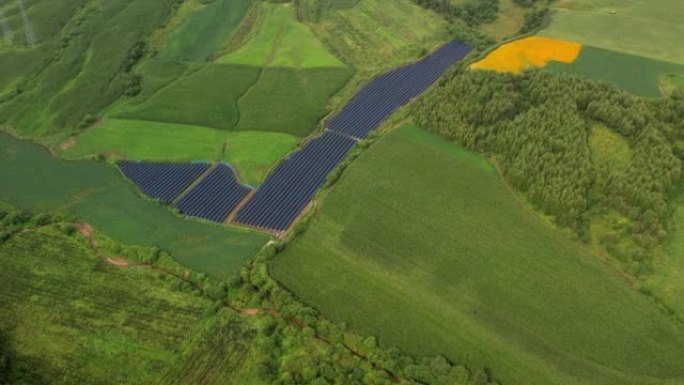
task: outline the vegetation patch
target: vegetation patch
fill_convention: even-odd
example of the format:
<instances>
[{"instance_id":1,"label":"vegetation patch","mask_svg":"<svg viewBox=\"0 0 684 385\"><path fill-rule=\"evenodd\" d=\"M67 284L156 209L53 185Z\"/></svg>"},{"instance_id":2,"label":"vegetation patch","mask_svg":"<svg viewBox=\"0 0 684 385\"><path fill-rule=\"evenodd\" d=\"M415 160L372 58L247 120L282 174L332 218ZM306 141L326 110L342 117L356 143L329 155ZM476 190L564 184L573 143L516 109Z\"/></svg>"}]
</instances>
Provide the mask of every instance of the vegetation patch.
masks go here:
<instances>
[{"instance_id":1,"label":"vegetation patch","mask_svg":"<svg viewBox=\"0 0 684 385\"><path fill-rule=\"evenodd\" d=\"M134 245L156 246L168 252L177 260L189 268L221 277L229 277L237 273L245 261L257 251L267 239L266 235L229 226L220 226L188 219L174 214L168 209L156 203L143 199L132 184L127 181L110 165L89 161L65 161L56 159L37 146L14 139L6 135L0 135L0 156L3 166L0 170L0 179L12 182L0 191L0 199L34 212L64 213L86 221L118 241Z\"/></svg>"},{"instance_id":2,"label":"vegetation patch","mask_svg":"<svg viewBox=\"0 0 684 385\"><path fill-rule=\"evenodd\" d=\"M551 62L547 67L550 71L567 73L595 80L609 82L627 91L641 96L652 97L660 97L663 93L667 94L667 87L662 84L662 80L670 74L684 73L684 65L677 64L589 46L584 46L577 60L571 63Z\"/></svg>"},{"instance_id":3,"label":"vegetation patch","mask_svg":"<svg viewBox=\"0 0 684 385\"><path fill-rule=\"evenodd\" d=\"M381 344L400 346L413 353L445 354L449 359L477 367L484 363L500 383L553 384L567 383L606 384L655 384L680 381L684 374L679 352L684 348L684 332L649 300L591 255L585 247L571 242L526 210L501 180L494 167L481 157L408 125L380 139L345 171L335 188L323 200L319 216L313 218L307 231L274 260L272 273L304 300L337 322L345 322L354 329L378 337Z\"/></svg>"},{"instance_id":4,"label":"vegetation patch","mask_svg":"<svg viewBox=\"0 0 684 385\"><path fill-rule=\"evenodd\" d=\"M558 62L571 63L575 61L580 54L582 46L576 43L565 41L552 39L536 36L531 36L502 45L490 53L483 59L471 65L470 68L475 69L486 69L504 72L519 73L528 68L533 67L544 67L550 62Z\"/></svg>"}]
</instances>

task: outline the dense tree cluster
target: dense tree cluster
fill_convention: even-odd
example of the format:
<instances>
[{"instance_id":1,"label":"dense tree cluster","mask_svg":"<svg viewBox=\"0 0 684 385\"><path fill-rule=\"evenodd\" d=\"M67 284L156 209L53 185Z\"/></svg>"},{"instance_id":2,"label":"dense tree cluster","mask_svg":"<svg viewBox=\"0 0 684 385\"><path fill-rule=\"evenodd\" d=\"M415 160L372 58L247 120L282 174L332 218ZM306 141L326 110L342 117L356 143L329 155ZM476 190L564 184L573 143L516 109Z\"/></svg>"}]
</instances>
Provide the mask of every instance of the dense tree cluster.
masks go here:
<instances>
[{"instance_id":1,"label":"dense tree cluster","mask_svg":"<svg viewBox=\"0 0 684 385\"><path fill-rule=\"evenodd\" d=\"M425 8L433 10L450 18L463 20L468 25L472 27L480 25L484 23L495 21L497 19L499 7L499 0L470 0L462 4L455 4L450 0L415 0L413 1Z\"/></svg>"},{"instance_id":2,"label":"dense tree cluster","mask_svg":"<svg viewBox=\"0 0 684 385\"><path fill-rule=\"evenodd\" d=\"M485 71L458 69L417 103L414 115L417 123L424 128L476 150L487 154L497 161L505 178L517 189L525 193L531 203L542 211L555 217L558 224L570 228L585 239L592 212L599 208L616 210L632 221L628 233L636 243L647 250L662 241L666 235L666 222L669 211L668 197L681 175L682 144L684 104L676 100L648 101L620 91L606 84L586 81L536 70L519 76ZM593 126L600 123L624 137L629 144L631 155L628 166L623 169L606 167L593 160L588 138Z\"/></svg>"}]
</instances>

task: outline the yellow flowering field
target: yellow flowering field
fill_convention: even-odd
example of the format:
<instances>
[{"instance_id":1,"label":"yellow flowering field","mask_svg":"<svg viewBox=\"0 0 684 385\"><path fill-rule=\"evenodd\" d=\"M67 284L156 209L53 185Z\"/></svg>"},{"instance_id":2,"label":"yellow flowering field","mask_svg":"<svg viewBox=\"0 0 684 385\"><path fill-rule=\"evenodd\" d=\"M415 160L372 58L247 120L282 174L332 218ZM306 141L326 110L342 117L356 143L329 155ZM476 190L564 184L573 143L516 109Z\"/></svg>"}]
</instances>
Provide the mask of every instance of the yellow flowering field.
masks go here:
<instances>
[{"instance_id":1,"label":"yellow flowering field","mask_svg":"<svg viewBox=\"0 0 684 385\"><path fill-rule=\"evenodd\" d=\"M550 61L557 61L567 63L571 63L575 61L579 55L582 45L577 43L538 36L531 36L505 44L493 51L482 60L471 65L470 68L475 69L486 69L504 72L519 73L530 66L543 67Z\"/></svg>"}]
</instances>

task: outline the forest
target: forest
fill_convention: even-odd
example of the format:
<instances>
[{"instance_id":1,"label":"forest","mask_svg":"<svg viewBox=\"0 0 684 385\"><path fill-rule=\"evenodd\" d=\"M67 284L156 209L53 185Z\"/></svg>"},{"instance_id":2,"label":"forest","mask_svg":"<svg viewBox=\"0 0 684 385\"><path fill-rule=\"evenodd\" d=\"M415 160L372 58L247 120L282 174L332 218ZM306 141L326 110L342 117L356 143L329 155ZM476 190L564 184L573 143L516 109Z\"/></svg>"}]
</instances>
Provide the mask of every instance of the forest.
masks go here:
<instances>
[{"instance_id":1,"label":"forest","mask_svg":"<svg viewBox=\"0 0 684 385\"><path fill-rule=\"evenodd\" d=\"M608 213L617 213L628 220L628 225L613 229L616 233L599 241L613 254L628 263L637 275L648 271L650 250L664 242L668 233L668 219L672 209L667 202L681 179L683 154L684 122L677 118L684 112L684 101L679 98L646 100L621 91L611 85L531 70L520 76L484 71L471 71L460 68L454 71L415 105L414 112L415 121L423 128L487 155L495 161L506 180L516 189L522 192L533 206L553 217L558 226L569 229L586 243L590 241L590 227ZM590 138L597 126L604 126L628 141L630 154L623 167L610 162L602 162L599 154L590 147ZM617 247L625 238L629 239L630 247Z\"/></svg>"}]
</instances>

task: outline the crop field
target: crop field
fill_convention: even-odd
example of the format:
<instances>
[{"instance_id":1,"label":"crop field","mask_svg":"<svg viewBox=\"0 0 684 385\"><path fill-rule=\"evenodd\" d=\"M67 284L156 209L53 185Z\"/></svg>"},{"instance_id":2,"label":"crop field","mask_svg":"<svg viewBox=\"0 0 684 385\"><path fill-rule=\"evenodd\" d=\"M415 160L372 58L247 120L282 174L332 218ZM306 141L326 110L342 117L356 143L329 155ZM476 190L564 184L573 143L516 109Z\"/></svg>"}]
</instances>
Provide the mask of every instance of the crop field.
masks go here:
<instances>
[{"instance_id":1,"label":"crop field","mask_svg":"<svg viewBox=\"0 0 684 385\"><path fill-rule=\"evenodd\" d=\"M193 383L192 378L207 384L239 383L225 381L226 374L236 381L241 379L253 384L254 376L244 370L255 332L243 321L233 320L225 322L226 315L209 316L214 302L195 294L172 289L172 284L153 269L124 269L108 266L87 247L84 239L77 235L69 237L54 228L45 228L39 231L25 232L0 245L0 303L5 311L0 312L0 331L10 334L15 355L12 364L21 368L20 383L43 384L135 384L146 383L175 384L180 374L176 368L183 368L182 377ZM212 367L206 369L196 359L213 352L211 338L223 342L221 358L211 360Z\"/></svg>"},{"instance_id":2,"label":"crop field","mask_svg":"<svg viewBox=\"0 0 684 385\"><path fill-rule=\"evenodd\" d=\"M575 41L600 48L636 55L667 62L684 64L684 54L680 42L684 32L684 8L679 0L626 1L606 0L568 0L555 3L550 26L541 32L542 35L554 38Z\"/></svg>"},{"instance_id":3,"label":"crop field","mask_svg":"<svg viewBox=\"0 0 684 385\"><path fill-rule=\"evenodd\" d=\"M297 22L291 4L281 5L272 5L260 4L265 14L263 23L250 41L239 49L218 59L218 63L227 63L263 66L305 68L328 67L347 67L340 60L328 51L321 41L316 38L307 25Z\"/></svg>"},{"instance_id":4,"label":"crop field","mask_svg":"<svg viewBox=\"0 0 684 385\"><path fill-rule=\"evenodd\" d=\"M103 122L87 130L76 138L75 146L63 148L60 144L54 148L61 156L75 159L102 154L116 158L136 160L177 162L198 161L227 161L236 168L244 182L255 185L260 183L274 164L296 147L299 138L285 133L262 131L228 131L196 126L135 120L105 119Z\"/></svg>"},{"instance_id":5,"label":"crop field","mask_svg":"<svg viewBox=\"0 0 684 385\"><path fill-rule=\"evenodd\" d=\"M248 9L253 4L253 0L215 0L211 2L203 2L205 5L185 17L182 23L171 32L158 58L164 60L176 60L200 62L210 60L225 45L229 36L247 13Z\"/></svg>"},{"instance_id":6,"label":"crop field","mask_svg":"<svg viewBox=\"0 0 684 385\"><path fill-rule=\"evenodd\" d=\"M352 74L352 70L342 67L330 67L299 69L274 67L268 67L263 72L259 80L239 101L240 119L234 130L241 131L271 131L301 137L308 135L316 126L317 122L325 116L328 110L328 99L343 86Z\"/></svg>"},{"instance_id":7,"label":"crop field","mask_svg":"<svg viewBox=\"0 0 684 385\"><path fill-rule=\"evenodd\" d=\"M528 68L533 67L545 67L548 63L552 62L572 63L577 59L582 49L581 45L576 43L565 41L552 39L536 36L531 36L505 44L490 53L483 59L471 65L470 68L475 69L486 69L506 72L519 73Z\"/></svg>"},{"instance_id":8,"label":"crop field","mask_svg":"<svg viewBox=\"0 0 684 385\"><path fill-rule=\"evenodd\" d=\"M272 273L301 299L321 310L325 316L368 335L377 336L381 345L401 347L414 354L440 354L474 368L484 364L499 383L550 384L649 384L678 383L684 379L684 362L680 361L684 343L684 333L678 324L580 245L569 240L543 222L517 200L490 163L478 156L411 126L404 126L380 139L348 168L337 184L320 203L320 214L313 219L308 230L273 261Z\"/></svg>"},{"instance_id":9,"label":"crop field","mask_svg":"<svg viewBox=\"0 0 684 385\"><path fill-rule=\"evenodd\" d=\"M426 51L432 49L439 44L449 40L446 21L434 13L423 9L409 0L360 0L353 8L331 10L325 20L318 24L312 26L313 31L344 61L360 71L371 70L385 70L421 57Z\"/></svg>"},{"instance_id":10,"label":"crop field","mask_svg":"<svg viewBox=\"0 0 684 385\"><path fill-rule=\"evenodd\" d=\"M113 116L118 118L135 119L204 126L219 129L231 129L239 121L239 112L237 106L238 99L256 82L260 72L259 67L247 66L223 65L208 65L173 82L160 90L143 103L128 110L118 112Z\"/></svg>"},{"instance_id":11,"label":"crop field","mask_svg":"<svg viewBox=\"0 0 684 385\"><path fill-rule=\"evenodd\" d=\"M662 79L669 74L684 74L684 65L671 63L594 47L585 45L576 61L569 63L552 62L546 67L552 71L567 73L595 80L610 82L627 91L637 95L648 97L660 97L665 90L661 90Z\"/></svg>"},{"instance_id":12,"label":"crop field","mask_svg":"<svg viewBox=\"0 0 684 385\"><path fill-rule=\"evenodd\" d=\"M182 218L161 205L142 198L133 185L127 181L111 166L102 163L82 161L78 162L57 160L37 146L16 140L6 135L0 135L0 160L4 166L0 170L0 180L10 180L15 182L3 186L0 192L0 199L26 209L38 212L60 212L80 218L114 239L128 244L156 246L167 251L177 260L187 267L221 277L230 277L241 268L245 260L254 254L268 239L265 235L228 226L220 226Z\"/></svg>"}]
</instances>

